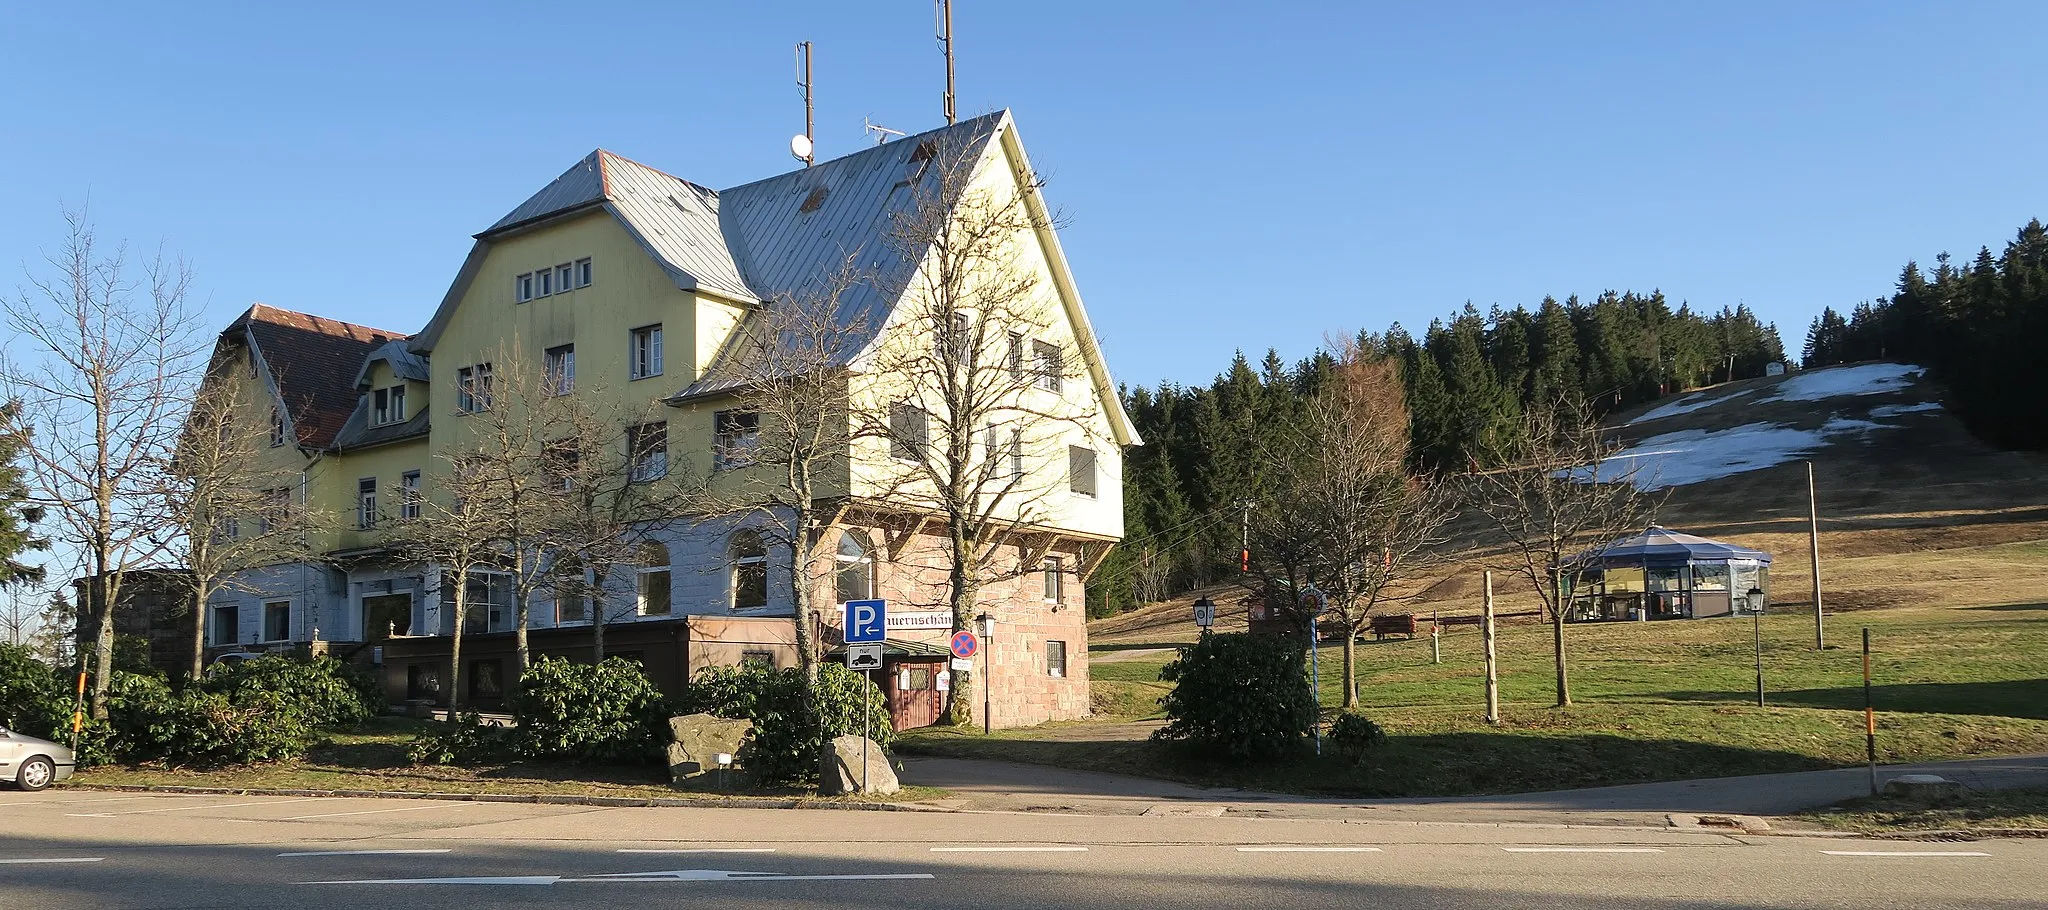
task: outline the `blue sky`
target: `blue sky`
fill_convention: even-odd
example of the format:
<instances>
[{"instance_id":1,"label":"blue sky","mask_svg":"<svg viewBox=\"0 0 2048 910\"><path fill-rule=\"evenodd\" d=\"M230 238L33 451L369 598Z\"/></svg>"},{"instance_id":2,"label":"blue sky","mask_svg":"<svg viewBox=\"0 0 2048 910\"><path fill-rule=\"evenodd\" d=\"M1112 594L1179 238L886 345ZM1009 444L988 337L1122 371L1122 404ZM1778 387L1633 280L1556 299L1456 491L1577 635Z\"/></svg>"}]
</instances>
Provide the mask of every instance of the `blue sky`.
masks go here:
<instances>
[{"instance_id":1,"label":"blue sky","mask_svg":"<svg viewBox=\"0 0 2048 910\"><path fill-rule=\"evenodd\" d=\"M1653 288L1705 308L1747 302L1797 346L1815 312L1883 294L1904 260L1998 245L2048 205L2037 69L2048 4L1416 4L1004 3L958 0L960 112L1010 107L1069 224L1063 239L1115 374L1124 383L1205 382L1237 348L1302 357L1331 332L1426 322L1467 302L1534 305L1543 295ZM96 4L22 3L11 9L0 67L0 289L61 233L60 205L89 200L104 235L181 251L195 264L208 318L222 324L254 300L405 332L423 325L478 232L591 149L601 146L716 188L790 169L786 140L802 126L790 45L816 41L820 156L860 148L863 118L912 132L940 124L941 67L928 2L788 3L769 4Z\"/></svg>"}]
</instances>

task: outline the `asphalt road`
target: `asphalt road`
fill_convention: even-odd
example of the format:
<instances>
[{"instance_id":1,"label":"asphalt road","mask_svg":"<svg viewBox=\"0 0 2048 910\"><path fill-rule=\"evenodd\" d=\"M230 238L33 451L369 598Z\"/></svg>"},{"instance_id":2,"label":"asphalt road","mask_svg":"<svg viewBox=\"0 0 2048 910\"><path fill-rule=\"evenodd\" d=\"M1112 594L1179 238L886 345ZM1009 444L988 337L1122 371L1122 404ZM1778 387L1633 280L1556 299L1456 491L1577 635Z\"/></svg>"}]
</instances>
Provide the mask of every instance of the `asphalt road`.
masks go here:
<instances>
[{"instance_id":1,"label":"asphalt road","mask_svg":"<svg viewBox=\"0 0 2048 910\"><path fill-rule=\"evenodd\" d=\"M0 907L15 908L484 907L503 905L831 908L1190 907L1381 908L2048 907L2048 840L1998 840L1959 844L1682 833L1645 829L1327 819L581 807L451 801L144 795L58 789L37 795L0 790Z\"/></svg>"}]
</instances>

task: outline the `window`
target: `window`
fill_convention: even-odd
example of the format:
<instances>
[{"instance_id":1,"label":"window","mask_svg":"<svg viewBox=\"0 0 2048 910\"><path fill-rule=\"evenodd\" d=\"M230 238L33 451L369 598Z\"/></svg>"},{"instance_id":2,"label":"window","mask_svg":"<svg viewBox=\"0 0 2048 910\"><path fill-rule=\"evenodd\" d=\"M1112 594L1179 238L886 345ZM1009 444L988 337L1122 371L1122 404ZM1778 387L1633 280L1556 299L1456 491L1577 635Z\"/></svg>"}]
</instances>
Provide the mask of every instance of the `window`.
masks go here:
<instances>
[{"instance_id":1,"label":"window","mask_svg":"<svg viewBox=\"0 0 2048 910\"><path fill-rule=\"evenodd\" d=\"M515 295L517 302L528 302L535 298L535 281L533 273L524 273L517 276L515 280Z\"/></svg>"},{"instance_id":2,"label":"window","mask_svg":"<svg viewBox=\"0 0 2048 910\"><path fill-rule=\"evenodd\" d=\"M439 666L426 664L410 664L407 669L407 699L438 699L440 686L439 681Z\"/></svg>"},{"instance_id":3,"label":"window","mask_svg":"<svg viewBox=\"0 0 2048 910\"><path fill-rule=\"evenodd\" d=\"M264 609L264 640L268 642L288 641L290 637L290 601L265 602Z\"/></svg>"},{"instance_id":4,"label":"window","mask_svg":"<svg viewBox=\"0 0 2048 910\"><path fill-rule=\"evenodd\" d=\"M767 606L767 574L766 551L760 533L750 530L743 530L735 534L731 546L732 574L732 606L735 610L760 608Z\"/></svg>"},{"instance_id":5,"label":"window","mask_svg":"<svg viewBox=\"0 0 2048 910\"><path fill-rule=\"evenodd\" d=\"M774 652L765 650L746 650L741 653L740 667L756 667L770 669L775 668L775 657Z\"/></svg>"},{"instance_id":6,"label":"window","mask_svg":"<svg viewBox=\"0 0 2048 910\"><path fill-rule=\"evenodd\" d=\"M1064 641L1048 640L1046 644L1046 666L1048 675L1057 678L1064 678L1066 674L1066 645Z\"/></svg>"},{"instance_id":7,"label":"window","mask_svg":"<svg viewBox=\"0 0 2048 910\"><path fill-rule=\"evenodd\" d=\"M1043 598L1045 602L1055 604L1063 603L1063 561L1061 557L1048 557L1042 564L1041 570L1043 589Z\"/></svg>"},{"instance_id":8,"label":"window","mask_svg":"<svg viewBox=\"0 0 2048 910\"><path fill-rule=\"evenodd\" d=\"M715 413L714 469L722 470L744 466L752 463L759 444L759 413L751 410L722 410Z\"/></svg>"},{"instance_id":9,"label":"window","mask_svg":"<svg viewBox=\"0 0 2048 910\"><path fill-rule=\"evenodd\" d=\"M1025 473L1024 443L1021 428L1013 428L1010 433L1008 454L1009 460L1008 470L1011 477L1020 479Z\"/></svg>"},{"instance_id":10,"label":"window","mask_svg":"<svg viewBox=\"0 0 2048 910\"><path fill-rule=\"evenodd\" d=\"M1026 373L1025 346L1025 336L1019 332L1009 332L1008 337L1008 364L1014 379L1021 381L1025 379Z\"/></svg>"},{"instance_id":11,"label":"window","mask_svg":"<svg viewBox=\"0 0 2048 910\"><path fill-rule=\"evenodd\" d=\"M272 406L269 417L269 446L278 447L284 445L285 439L285 422L282 409L276 406Z\"/></svg>"},{"instance_id":12,"label":"window","mask_svg":"<svg viewBox=\"0 0 2048 910\"><path fill-rule=\"evenodd\" d=\"M372 392L372 405L370 419L370 426L383 426L402 422L406 419L405 408L405 389L403 385L379 389Z\"/></svg>"},{"instance_id":13,"label":"window","mask_svg":"<svg viewBox=\"0 0 2048 910\"><path fill-rule=\"evenodd\" d=\"M359 529L371 529L377 524L377 479L372 477L360 479L358 483L357 506L357 525Z\"/></svg>"},{"instance_id":14,"label":"window","mask_svg":"<svg viewBox=\"0 0 2048 910\"><path fill-rule=\"evenodd\" d=\"M662 328L659 324L632 330L629 349L630 379L636 380L661 375L663 371Z\"/></svg>"},{"instance_id":15,"label":"window","mask_svg":"<svg viewBox=\"0 0 2048 910\"><path fill-rule=\"evenodd\" d=\"M583 258L574 263L576 275L576 288L589 287L593 282L593 271L592 258Z\"/></svg>"},{"instance_id":16,"label":"window","mask_svg":"<svg viewBox=\"0 0 2048 910\"><path fill-rule=\"evenodd\" d=\"M1077 446L1069 446L1070 489L1073 493L1093 497L1097 495L1097 456L1095 451L1089 448Z\"/></svg>"},{"instance_id":17,"label":"window","mask_svg":"<svg viewBox=\"0 0 2048 910\"><path fill-rule=\"evenodd\" d=\"M637 604L639 615L648 616L668 615L671 611L671 574L668 549L660 543L651 541L642 544L639 549L638 591Z\"/></svg>"},{"instance_id":18,"label":"window","mask_svg":"<svg viewBox=\"0 0 2048 910\"><path fill-rule=\"evenodd\" d=\"M463 594L464 619L463 628L465 634L501 631L510 628L513 611L512 575L504 572L472 570L467 577ZM442 634L452 633L454 618L455 586L454 575L444 574L441 582Z\"/></svg>"},{"instance_id":19,"label":"window","mask_svg":"<svg viewBox=\"0 0 2048 910\"><path fill-rule=\"evenodd\" d=\"M573 288L573 267L569 264L562 264L555 267L555 284L557 292L566 292Z\"/></svg>"},{"instance_id":20,"label":"window","mask_svg":"<svg viewBox=\"0 0 2048 910\"><path fill-rule=\"evenodd\" d=\"M574 559L562 559L552 569L552 586L555 605L555 624L561 625L588 621L590 617L587 590L589 586L585 570L580 562Z\"/></svg>"},{"instance_id":21,"label":"window","mask_svg":"<svg viewBox=\"0 0 2048 910\"><path fill-rule=\"evenodd\" d=\"M553 281L553 271L546 268L535 271L535 279L537 286L537 296L543 297L549 296L554 292Z\"/></svg>"},{"instance_id":22,"label":"window","mask_svg":"<svg viewBox=\"0 0 2048 910\"><path fill-rule=\"evenodd\" d=\"M972 362L972 329L971 318L968 313L955 310L946 317L936 340L936 354L941 363L968 365Z\"/></svg>"},{"instance_id":23,"label":"window","mask_svg":"<svg viewBox=\"0 0 2048 910\"><path fill-rule=\"evenodd\" d=\"M1017 478L1023 476L1022 428L1011 428L1006 435L998 426L992 424L986 431L987 456L992 464L991 472L997 477Z\"/></svg>"},{"instance_id":24,"label":"window","mask_svg":"<svg viewBox=\"0 0 2048 910\"><path fill-rule=\"evenodd\" d=\"M258 516L259 522L259 533L269 533L282 526L289 517L292 491L288 486L266 490L264 494L264 505L262 513Z\"/></svg>"},{"instance_id":25,"label":"window","mask_svg":"<svg viewBox=\"0 0 2048 910\"><path fill-rule=\"evenodd\" d=\"M564 440L548 444L543 453L542 468L549 487L560 492L568 492L576 489L580 462L580 452L575 448L573 440Z\"/></svg>"},{"instance_id":26,"label":"window","mask_svg":"<svg viewBox=\"0 0 2048 910\"><path fill-rule=\"evenodd\" d=\"M848 530L843 533L836 552L836 587L838 599L842 603L848 601L872 599L874 592L874 578L872 549L864 534L857 530Z\"/></svg>"},{"instance_id":27,"label":"window","mask_svg":"<svg viewBox=\"0 0 2048 910\"><path fill-rule=\"evenodd\" d=\"M235 645L239 640L239 607L230 605L216 606L211 610L212 620L209 632L210 641L215 646Z\"/></svg>"},{"instance_id":28,"label":"window","mask_svg":"<svg viewBox=\"0 0 2048 910\"><path fill-rule=\"evenodd\" d=\"M492 364L487 362L459 368L457 372L457 411L464 413L473 413L490 409L492 404L493 376Z\"/></svg>"},{"instance_id":29,"label":"window","mask_svg":"<svg viewBox=\"0 0 2048 910\"><path fill-rule=\"evenodd\" d=\"M472 661L469 670L469 695L472 699L479 698L495 699L503 696L502 662L498 659Z\"/></svg>"},{"instance_id":30,"label":"window","mask_svg":"<svg viewBox=\"0 0 2048 910\"><path fill-rule=\"evenodd\" d=\"M548 348L544 352L544 372L543 376L544 390L550 395L564 395L573 391L575 379L575 353L573 344Z\"/></svg>"},{"instance_id":31,"label":"window","mask_svg":"<svg viewBox=\"0 0 2048 910\"><path fill-rule=\"evenodd\" d=\"M895 458L914 461L920 459L929 444L929 414L907 403L898 403L891 408L889 431L891 455Z\"/></svg>"},{"instance_id":32,"label":"window","mask_svg":"<svg viewBox=\"0 0 2048 910\"><path fill-rule=\"evenodd\" d=\"M629 427L627 444L631 455L630 479L634 482L648 482L665 476L668 470L666 433L667 427L666 422L643 424Z\"/></svg>"},{"instance_id":33,"label":"window","mask_svg":"<svg viewBox=\"0 0 2048 910\"><path fill-rule=\"evenodd\" d=\"M403 473L401 479L401 519L406 520L414 520L421 517L421 472L416 470Z\"/></svg>"},{"instance_id":34,"label":"window","mask_svg":"<svg viewBox=\"0 0 2048 910\"><path fill-rule=\"evenodd\" d=\"M1064 371L1062 350L1058 345L1043 341L1032 341L1034 381L1039 388L1056 393L1061 391Z\"/></svg>"}]
</instances>

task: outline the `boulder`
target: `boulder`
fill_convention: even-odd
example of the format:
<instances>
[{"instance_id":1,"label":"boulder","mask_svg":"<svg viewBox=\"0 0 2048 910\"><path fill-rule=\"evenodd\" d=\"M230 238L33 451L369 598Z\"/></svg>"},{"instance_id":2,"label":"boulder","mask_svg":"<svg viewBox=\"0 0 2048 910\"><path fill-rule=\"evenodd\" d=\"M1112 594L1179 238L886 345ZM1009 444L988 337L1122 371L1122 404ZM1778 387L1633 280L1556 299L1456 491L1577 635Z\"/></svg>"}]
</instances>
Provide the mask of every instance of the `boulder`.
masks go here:
<instances>
[{"instance_id":1,"label":"boulder","mask_svg":"<svg viewBox=\"0 0 2048 910\"><path fill-rule=\"evenodd\" d=\"M670 717L671 742L667 749L667 758L673 781L681 782L720 770L715 756L722 754L737 756L754 729L751 721L722 718L708 713Z\"/></svg>"},{"instance_id":2,"label":"boulder","mask_svg":"<svg viewBox=\"0 0 2048 910\"><path fill-rule=\"evenodd\" d=\"M1939 804L1961 797L1963 789L1961 784L1933 774L1906 774L1886 781L1883 790L1888 795L1930 805Z\"/></svg>"},{"instance_id":3,"label":"boulder","mask_svg":"<svg viewBox=\"0 0 2048 910\"><path fill-rule=\"evenodd\" d=\"M837 795L861 793L891 794L899 791L901 786L885 751L879 744L860 736L842 735L826 743L821 755L820 774L820 792L824 795Z\"/></svg>"}]
</instances>

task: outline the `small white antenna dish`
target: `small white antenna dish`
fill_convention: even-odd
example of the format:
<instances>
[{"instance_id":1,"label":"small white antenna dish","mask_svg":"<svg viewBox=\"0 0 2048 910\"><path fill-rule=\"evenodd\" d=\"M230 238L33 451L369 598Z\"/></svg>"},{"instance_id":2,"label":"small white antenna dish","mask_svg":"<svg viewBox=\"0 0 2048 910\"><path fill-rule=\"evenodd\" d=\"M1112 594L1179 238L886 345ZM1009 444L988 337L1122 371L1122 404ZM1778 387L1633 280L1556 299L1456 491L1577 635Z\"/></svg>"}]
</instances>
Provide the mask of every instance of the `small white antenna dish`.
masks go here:
<instances>
[{"instance_id":1,"label":"small white antenna dish","mask_svg":"<svg viewBox=\"0 0 2048 910\"><path fill-rule=\"evenodd\" d=\"M902 131L895 130L873 123L870 119L864 118L864 125L865 131L876 136L878 145L886 143L892 137L901 137L908 135Z\"/></svg>"},{"instance_id":2,"label":"small white antenna dish","mask_svg":"<svg viewBox=\"0 0 2048 910\"><path fill-rule=\"evenodd\" d=\"M799 134L792 137L790 141L790 149L793 156L808 163L812 160L813 148L813 141L807 136Z\"/></svg>"}]
</instances>

